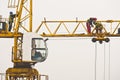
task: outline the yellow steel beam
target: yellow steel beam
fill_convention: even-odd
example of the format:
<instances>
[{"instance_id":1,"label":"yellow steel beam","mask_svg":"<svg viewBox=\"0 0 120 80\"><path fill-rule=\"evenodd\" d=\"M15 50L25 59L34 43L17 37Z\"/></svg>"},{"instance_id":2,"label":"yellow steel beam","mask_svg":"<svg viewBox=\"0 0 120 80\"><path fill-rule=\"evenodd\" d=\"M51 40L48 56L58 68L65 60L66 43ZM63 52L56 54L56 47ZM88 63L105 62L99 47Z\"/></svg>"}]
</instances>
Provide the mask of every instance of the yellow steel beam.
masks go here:
<instances>
[{"instance_id":1,"label":"yellow steel beam","mask_svg":"<svg viewBox=\"0 0 120 80\"><path fill-rule=\"evenodd\" d=\"M102 37L100 38L109 37L120 37L120 34L116 33L118 29L119 27L120 29L120 20L99 20L96 22L101 22L99 23L103 24L103 32L99 34L96 33L96 28L94 28L96 27L92 28L91 34L88 34L86 24L87 21L83 20L71 20L55 21L48 21L44 20L46 21L42 21L40 25L36 30L35 32L40 34L41 36L46 37ZM69 25L65 25L67 24L71 23L70 24L72 23L76 25L72 26L72 30L69 30L70 26ZM65 28L63 32L62 30L62 33L58 32L62 26L63 29L63 27ZM42 30L41 31L42 27L46 28L46 30ZM53 24L53 25L52 26L48 24ZM56 24L57 22L57 26L55 25L54 24ZM108 25L106 26L104 26L104 25ZM82 29L82 30L80 29L81 27ZM84 30L83 31L83 32L80 31ZM78 30L79 32L76 31Z\"/></svg>"},{"instance_id":2,"label":"yellow steel beam","mask_svg":"<svg viewBox=\"0 0 120 80\"><path fill-rule=\"evenodd\" d=\"M92 37L94 35L90 34L47 34L43 33L42 35L41 33L41 36L46 37Z\"/></svg>"},{"instance_id":3,"label":"yellow steel beam","mask_svg":"<svg viewBox=\"0 0 120 80\"><path fill-rule=\"evenodd\" d=\"M41 21L47 23L48 23L61 22L71 22L69 23L74 22L86 22L86 20L52 20L48 21ZM99 20L96 22L105 22L109 23L114 22L120 22L120 20Z\"/></svg>"},{"instance_id":4,"label":"yellow steel beam","mask_svg":"<svg viewBox=\"0 0 120 80\"><path fill-rule=\"evenodd\" d=\"M32 0L30 0L30 12L29 15L30 15L29 19L30 17L29 22L29 27L30 25L29 30L31 33L32 31Z\"/></svg>"},{"instance_id":5,"label":"yellow steel beam","mask_svg":"<svg viewBox=\"0 0 120 80\"><path fill-rule=\"evenodd\" d=\"M10 32L12 33L0 33L0 38L11 38L18 37L22 37L24 35L21 33L16 33L18 34L14 33Z\"/></svg>"},{"instance_id":6,"label":"yellow steel beam","mask_svg":"<svg viewBox=\"0 0 120 80\"><path fill-rule=\"evenodd\" d=\"M81 34L48 34L42 33L44 34L40 34L41 36L46 37L95 37L97 35L95 34L83 34L85 33ZM120 34L105 34L105 37L120 37Z\"/></svg>"},{"instance_id":7,"label":"yellow steel beam","mask_svg":"<svg viewBox=\"0 0 120 80\"><path fill-rule=\"evenodd\" d=\"M19 28L22 27L24 31L25 30L27 32L32 32L32 0L9 0L8 5L10 7L12 7L12 5L15 9L16 7L16 12L17 16L15 17L13 30L15 31L13 33L9 32L11 33L0 33L0 38L14 38L14 43L13 54L14 52L13 56L14 54L13 58L13 62L18 61L19 61L17 57L18 45L21 44L22 40L19 44L19 40L18 37L21 37L22 39L22 34L18 32L20 32ZM21 23L25 22L26 24L25 25ZM28 3L30 5L25 5ZM14 7L14 5L18 5L15 7ZM26 12L26 14L23 13Z\"/></svg>"}]
</instances>

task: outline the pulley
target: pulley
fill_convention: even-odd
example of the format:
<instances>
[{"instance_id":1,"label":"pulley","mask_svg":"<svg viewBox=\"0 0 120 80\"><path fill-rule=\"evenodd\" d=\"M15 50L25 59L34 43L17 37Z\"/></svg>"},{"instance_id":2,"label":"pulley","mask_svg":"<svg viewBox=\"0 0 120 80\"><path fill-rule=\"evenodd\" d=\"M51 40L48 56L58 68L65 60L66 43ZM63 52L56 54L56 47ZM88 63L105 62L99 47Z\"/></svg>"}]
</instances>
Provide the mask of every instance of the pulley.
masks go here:
<instances>
[{"instance_id":1,"label":"pulley","mask_svg":"<svg viewBox=\"0 0 120 80\"><path fill-rule=\"evenodd\" d=\"M108 38L92 38L92 42L100 41L99 42L101 45L103 41L108 42L111 40Z\"/></svg>"}]
</instances>

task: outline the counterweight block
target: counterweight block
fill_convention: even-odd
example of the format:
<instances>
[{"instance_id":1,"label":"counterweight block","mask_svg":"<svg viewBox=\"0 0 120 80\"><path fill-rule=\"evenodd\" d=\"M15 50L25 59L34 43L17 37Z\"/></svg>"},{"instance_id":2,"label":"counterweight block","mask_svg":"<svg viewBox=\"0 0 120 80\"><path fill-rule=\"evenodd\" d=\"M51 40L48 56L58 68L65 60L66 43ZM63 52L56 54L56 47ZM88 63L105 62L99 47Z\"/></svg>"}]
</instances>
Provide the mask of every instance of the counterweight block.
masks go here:
<instances>
[{"instance_id":1,"label":"counterweight block","mask_svg":"<svg viewBox=\"0 0 120 80\"><path fill-rule=\"evenodd\" d=\"M20 79L25 80L40 80L39 74L37 70L32 68L8 68L8 70L6 72L6 80L22 80Z\"/></svg>"}]
</instances>

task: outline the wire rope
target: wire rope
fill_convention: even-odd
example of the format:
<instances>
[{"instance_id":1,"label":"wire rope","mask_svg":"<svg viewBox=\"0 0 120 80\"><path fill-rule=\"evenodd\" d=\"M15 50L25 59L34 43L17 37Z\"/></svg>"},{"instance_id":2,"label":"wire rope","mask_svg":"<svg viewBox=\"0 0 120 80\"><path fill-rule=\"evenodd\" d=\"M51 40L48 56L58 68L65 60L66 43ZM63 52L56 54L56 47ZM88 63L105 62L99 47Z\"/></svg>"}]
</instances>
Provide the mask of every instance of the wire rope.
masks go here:
<instances>
[{"instance_id":1,"label":"wire rope","mask_svg":"<svg viewBox=\"0 0 120 80\"><path fill-rule=\"evenodd\" d=\"M95 42L95 52L94 57L95 55L94 66L94 80L97 80L97 54L98 56L97 49L97 42ZM106 78L106 44L104 41L104 54L103 58L104 56L104 60L103 67L104 65L103 76L103 80L107 79ZM73 38L69 37L71 38L65 37L67 38L51 38L48 40L80 40L84 39L82 40L87 39L92 39L87 37L86 39L86 37L84 38L80 38L76 37ZM111 44L110 41L108 45L109 49L108 54L109 52L107 60L108 59L109 59L108 62L108 80L110 80L110 70L111 60L110 47ZM116 39L120 39L120 38L113 38Z\"/></svg>"},{"instance_id":2,"label":"wire rope","mask_svg":"<svg viewBox=\"0 0 120 80\"><path fill-rule=\"evenodd\" d=\"M110 48L111 43L109 41L109 58L108 69L108 80L110 80L110 74L111 70L110 69L111 59Z\"/></svg>"},{"instance_id":3,"label":"wire rope","mask_svg":"<svg viewBox=\"0 0 120 80\"><path fill-rule=\"evenodd\" d=\"M105 77L105 75L106 71L105 73L106 63L106 45L104 41L104 72L103 77L104 75L103 80L105 80L106 75Z\"/></svg>"},{"instance_id":4,"label":"wire rope","mask_svg":"<svg viewBox=\"0 0 120 80\"><path fill-rule=\"evenodd\" d=\"M94 80L97 80L97 41L95 44L95 66L94 64L95 69L94 72L95 70L94 75Z\"/></svg>"}]
</instances>

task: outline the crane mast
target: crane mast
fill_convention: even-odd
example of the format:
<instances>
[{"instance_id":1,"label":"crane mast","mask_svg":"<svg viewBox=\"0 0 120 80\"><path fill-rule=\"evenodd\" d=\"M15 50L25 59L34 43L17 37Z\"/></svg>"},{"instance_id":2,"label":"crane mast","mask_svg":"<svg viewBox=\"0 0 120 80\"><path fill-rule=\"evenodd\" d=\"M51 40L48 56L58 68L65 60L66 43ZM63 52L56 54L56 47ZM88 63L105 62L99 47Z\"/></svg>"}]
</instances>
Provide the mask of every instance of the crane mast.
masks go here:
<instances>
[{"instance_id":1,"label":"crane mast","mask_svg":"<svg viewBox=\"0 0 120 80\"><path fill-rule=\"evenodd\" d=\"M32 68L31 66L34 64L35 64L35 62L23 61L22 56L22 47L23 35L22 33L20 37L18 36L14 36L14 40L13 55L13 60L12 60L14 64L13 68L8 68L8 70L6 72L6 80L12 80L12 79L14 80L22 78L23 79L29 79L27 80L35 79L39 80L39 74L37 70ZM25 31L30 32L32 32L32 0L9 0L8 7L11 8L16 8L16 13L15 13L16 15L14 23L13 32L14 34L18 34L20 33L19 28L22 27ZM23 21L24 22L27 21L27 26L22 25ZM25 11L28 13L25 15L23 15L23 11ZM29 4L29 6L24 5L26 4ZM26 20L30 19L29 20L29 21ZM32 74L34 75L31 75Z\"/></svg>"},{"instance_id":2,"label":"crane mast","mask_svg":"<svg viewBox=\"0 0 120 80\"><path fill-rule=\"evenodd\" d=\"M17 34L21 33L22 34L19 39L19 36L15 36L14 39L14 43L13 54L14 52L13 62L21 62L22 59L19 59L17 56L19 56L17 54L19 45L23 43L22 42L23 35L20 31L21 30L19 30L21 26L26 32L32 32L32 0L9 0L8 7L9 8L16 8L16 11L15 16L16 14L13 28L13 33L16 34ZM24 26L24 25L21 24L26 21L27 23L28 24ZM26 11L27 12L26 15L23 15L24 12L22 11ZM29 4L29 6L24 5L26 4ZM29 22L28 20L29 18ZM20 57L22 58L22 56Z\"/></svg>"},{"instance_id":3,"label":"crane mast","mask_svg":"<svg viewBox=\"0 0 120 80\"><path fill-rule=\"evenodd\" d=\"M37 61L31 60L25 61L27 60L23 60L23 52L22 48L23 40L23 32L21 32L22 29L22 31L24 30L25 32L32 33L32 0L9 0L8 3L8 8L14 8L16 9L16 13L13 15L15 15L12 27L13 30L9 30L10 26L10 20L8 21L0 22L1 24L5 23L6 26L1 26L3 27L3 29L1 29L0 38L14 38L14 46L12 48L12 61L14 64L12 68L8 68L6 71L6 80L18 80L23 79L28 80L32 80L37 79L35 80L40 80L40 75L38 71L36 69L32 68L32 64L33 65L37 63ZM45 55L46 54L45 52L47 48L42 48L43 49L41 50L41 48L37 47L38 48L34 48L31 50L39 50L44 51ZM45 44L45 41L41 38L34 38L31 40L38 41L43 41ZM38 62L41 62L45 60L46 58L46 57L44 58L40 61ZM25 23L26 23L26 25L22 24ZM46 77L45 74L44 76ZM5 30L4 28L5 27Z\"/></svg>"}]
</instances>

